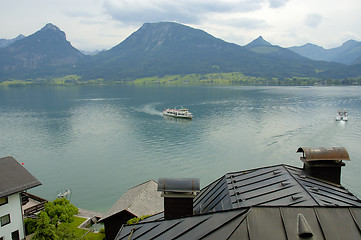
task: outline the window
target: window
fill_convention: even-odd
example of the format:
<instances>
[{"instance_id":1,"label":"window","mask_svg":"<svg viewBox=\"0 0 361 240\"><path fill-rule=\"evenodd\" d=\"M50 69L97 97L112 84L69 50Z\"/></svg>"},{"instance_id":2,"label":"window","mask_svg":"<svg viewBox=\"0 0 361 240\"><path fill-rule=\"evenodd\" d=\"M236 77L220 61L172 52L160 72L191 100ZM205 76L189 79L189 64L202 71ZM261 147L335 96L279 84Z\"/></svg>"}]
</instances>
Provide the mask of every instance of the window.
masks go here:
<instances>
[{"instance_id":1,"label":"window","mask_svg":"<svg viewBox=\"0 0 361 240\"><path fill-rule=\"evenodd\" d=\"M12 232L11 236L12 234L12 240L20 240L19 233L19 231L17 230L13 232Z\"/></svg>"},{"instance_id":2,"label":"window","mask_svg":"<svg viewBox=\"0 0 361 240\"><path fill-rule=\"evenodd\" d=\"M6 225L10 223L10 214L9 214L2 216L0 219L1 227Z\"/></svg>"},{"instance_id":3,"label":"window","mask_svg":"<svg viewBox=\"0 0 361 240\"><path fill-rule=\"evenodd\" d=\"M0 206L8 203L8 198L6 197L2 197L4 198L0 198ZM0 239L1 240L1 237Z\"/></svg>"}]
</instances>

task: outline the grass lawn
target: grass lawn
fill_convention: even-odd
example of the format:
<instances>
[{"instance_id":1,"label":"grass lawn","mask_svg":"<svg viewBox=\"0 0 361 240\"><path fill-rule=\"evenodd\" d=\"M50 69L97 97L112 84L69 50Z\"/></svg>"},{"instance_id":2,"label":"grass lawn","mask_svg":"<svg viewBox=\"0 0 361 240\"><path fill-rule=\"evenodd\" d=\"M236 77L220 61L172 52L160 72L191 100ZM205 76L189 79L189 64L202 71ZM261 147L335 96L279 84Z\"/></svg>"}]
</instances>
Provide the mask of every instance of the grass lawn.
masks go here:
<instances>
[{"instance_id":1,"label":"grass lawn","mask_svg":"<svg viewBox=\"0 0 361 240\"><path fill-rule=\"evenodd\" d=\"M88 230L81 229L77 227L82 224L85 220L87 220L86 218L74 217L74 221L71 223L62 223L65 224L75 231L75 234L80 237L84 235L87 231ZM101 240L105 238L105 234L103 233L96 233L90 232L84 236L84 239L87 240Z\"/></svg>"}]
</instances>

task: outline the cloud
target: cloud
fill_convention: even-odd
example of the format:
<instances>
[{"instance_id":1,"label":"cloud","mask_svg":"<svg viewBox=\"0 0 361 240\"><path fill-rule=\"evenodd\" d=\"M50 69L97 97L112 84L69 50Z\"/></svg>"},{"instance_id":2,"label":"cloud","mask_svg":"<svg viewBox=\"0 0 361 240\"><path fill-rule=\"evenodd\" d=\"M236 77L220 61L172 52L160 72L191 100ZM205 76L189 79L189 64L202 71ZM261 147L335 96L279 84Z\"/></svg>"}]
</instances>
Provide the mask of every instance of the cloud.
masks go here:
<instances>
[{"instance_id":1,"label":"cloud","mask_svg":"<svg viewBox=\"0 0 361 240\"><path fill-rule=\"evenodd\" d=\"M289 3L289 0L268 0L269 2L270 7L273 8L279 8L287 4L288 1Z\"/></svg>"},{"instance_id":2,"label":"cloud","mask_svg":"<svg viewBox=\"0 0 361 240\"><path fill-rule=\"evenodd\" d=\"M78 10L70 9L65 11L64 12L65 15L70 17L73 18L92 18L98 15L94 13L81 10Z\"/></svg>"},{"instance_id":3,"label":"cloud","mask_svg":"<svg viewBox=\"0 0 361 240\"><path fill-rule=\"evenodd\" d=\"M237 28L242 29L253 29L251 30L258 29L264 29L269 27L269 26L265 20L261 19L249 18L244 17L236 18L237 17L225 20L219 20L217 21L219 25L224 26L228 26Z\"/></svg>"},{"instance_id":4,"label":"cloud","mask_svg":"<svg viewBox=\"0 0 361 240\"><path fill-rule=\"evenodd\" d=\"M317 28L321 23L323 20L323 19L322 15L318 14L308 14L305 19L305 21L304 21L306 25L313 28Z\"/></svg>"},{"instance_id":5,"label":"cloud","mask_svg":"<svg viewBox=\"0 0 361 240\"><path fill-rule=\"evenodd\" d=\"M198 15L192 15L188 12L182 8L177 8L177 4L170 1L160 4L158 3L162 1L149 1L149 2L138 0L131 1L123 0L118 2L111 0L106 0L103 5L105 13L109 15L113 19L123 23L141 23L148 22L171 21L177 21L185 23L194 22L198 21Z\"/></svg>"},{"instance_id":6,"label":"cloud","mask_svg":"<svg viewBox=\"0 0 361 240\"><path fill-rule=\"evenodd\" d=\"M121 22L140 23L148 22L173 21L189 24L198 24L211 15L223 13L232 13L236 12L241 13L255 11L262 8L265 0L207 0L209 1L201 0L182 0L178 1L160 0L146 1L148 0L104 0L103 6L105 13L109 15L114 19ZM285 1L283 0L270 0L273 1Z\"/></svg>"}]
</instances>

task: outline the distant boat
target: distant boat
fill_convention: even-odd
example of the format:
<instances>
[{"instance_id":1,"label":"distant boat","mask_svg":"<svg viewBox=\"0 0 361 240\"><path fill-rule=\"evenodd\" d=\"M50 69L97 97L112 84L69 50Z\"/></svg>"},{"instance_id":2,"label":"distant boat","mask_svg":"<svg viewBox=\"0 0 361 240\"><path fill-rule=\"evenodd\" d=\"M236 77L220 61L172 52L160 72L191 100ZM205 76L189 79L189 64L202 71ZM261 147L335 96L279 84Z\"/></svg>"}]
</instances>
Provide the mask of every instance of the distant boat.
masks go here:
<instances>
[{"instance_id":1,"label":"distant boat","mask_svg":"<svg viewBox=\"0 0 361 240\"><path fill-rule=\"evenodd\" d=\"M69 189L65 190L65 191L58 194L57 197L58 198L66 198L71 194L71 190Z\"/></svg>"},{"instance_id":2,"label":"distant boat","mask_svg":"<svg viewBox=\"0 0 361 240\"><path fill-rule=\"evenodd\" d=\"M183 108L179 109L170 109L168 108L163 111L163 115L177 118L192 119L193 117L192 113L190 113L188 109Z\"/></svg>"},{"instance_id":3,"label":"distant boat","mask_svg":"<svg viewBox=\"0 0 361 240\"><path fill-rule=\"evenodd\" d=\"M348 121L348 111L346 110L339 110L337 113L336 117L336 121Z\"/></svg>"}]
</instances>

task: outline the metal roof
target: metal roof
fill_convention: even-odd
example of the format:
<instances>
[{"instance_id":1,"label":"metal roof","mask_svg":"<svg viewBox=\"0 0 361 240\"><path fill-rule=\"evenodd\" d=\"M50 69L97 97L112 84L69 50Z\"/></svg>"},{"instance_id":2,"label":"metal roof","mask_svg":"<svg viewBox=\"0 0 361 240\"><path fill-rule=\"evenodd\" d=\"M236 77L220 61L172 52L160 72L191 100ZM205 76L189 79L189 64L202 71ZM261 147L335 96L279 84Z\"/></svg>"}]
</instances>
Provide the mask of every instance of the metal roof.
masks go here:
<instances>
[{"instance_id":1,"label":"metal roof","mask_svg":"<svg viewBox=\"0 0 361 240\"><path fill-rule=\"evenodd\" d=\"M249 207L217 212L170 220L143 222L128 226L124 226L118 234L115 240L132 239L185 239L189 240L196 239L256 239L279 240L298 239L302 238L323 240L321 239L361 239L361 208L345 207Z\"/></svg>"},{"instance_id":2,"label":"metal roof","mask_svg":"<svg viewBox=\"0 0 361 240\"><path fill-rule=\"evenodd\" d=\"M224 239L225 234L230 234L237 225L230 224L231 228L228 227L222 228L233 220L239 224L245 217L248 209L244 209L237 211L230 211L219 214L215 213L206 215L201 215L171 220L157 221L150 222L132 225L123 227L116 238L116 240L125 239L196 239L200 239L211 232L216 230L220 231L222 237L213 239Z\"/></svg>"},{"instance_id":3,"label":"metal roof","mask_svg":"<svg viewBox=\"0 0 361 240\"><path fill-rule=\"evenodd\" d=\"M12 157L8 156L9 157L0 158L0 198L32 188L42 184L20 164Z\"/></svg>"},{"instance_id":4,"label":"metal roof","mask_svg":"<svg viewBox=\"0 0 361 240\"><path fill-rule=\"evenodd\" d=\"M303 169L283 164L268 167L229 173L223 176L202 189L193 201L194 216L168 220L164 220L163 213L158 214L144 220L137 224L128 226L123 225L115 240L126 239L270 239L280 240L305 238L310 239L361 239L361 201L355 196L342 186L309 176Z\"/></svg>"},{"instance_id":5,"label":"metal roof","mask_svg":"<svg viewBox=\"0 0 361 240\"><path fill-rule=\"evenodd\" d=\"M278 165L267 167L244 171L229 173L220 178L201 190L194 200L194 212L201 214L216 211L254 206L346 206L350 207L355 206L361 206L361 201L342 186L323 181L319 179L311 177L302 169L286 165Z\"/></svg>"},{"instance_id":6,"label":"metal roof","mask_svg":"<svg viewBox=\"0 0 361 240\"><path fill-rule=\"evenodd\" d=\"M118 201L114 204L100 221L107 219L110 217L123 211L127 211L138 217L145 215L152 215L163 211L164 209L163 202L163 198L161 197L161 193L157 191L157 183L153 180L149 180L130 189L118 199Z\"/></svg>"},{"instance_id":7,"label":"metal roof","mask_svg":"<svg viewBox=\"0 0 361 240\"><path fill-rule=\"evenodd\" d=\"M337 161L346 160L350 160L349 155L346 149L342 147L338 147L324 148L323 147L319 148L313 148L302 147L298 148L297 152L302 152L303 154L303 158L307 161L315 161L332 160Z\"/></svg>"}]
</instances>

